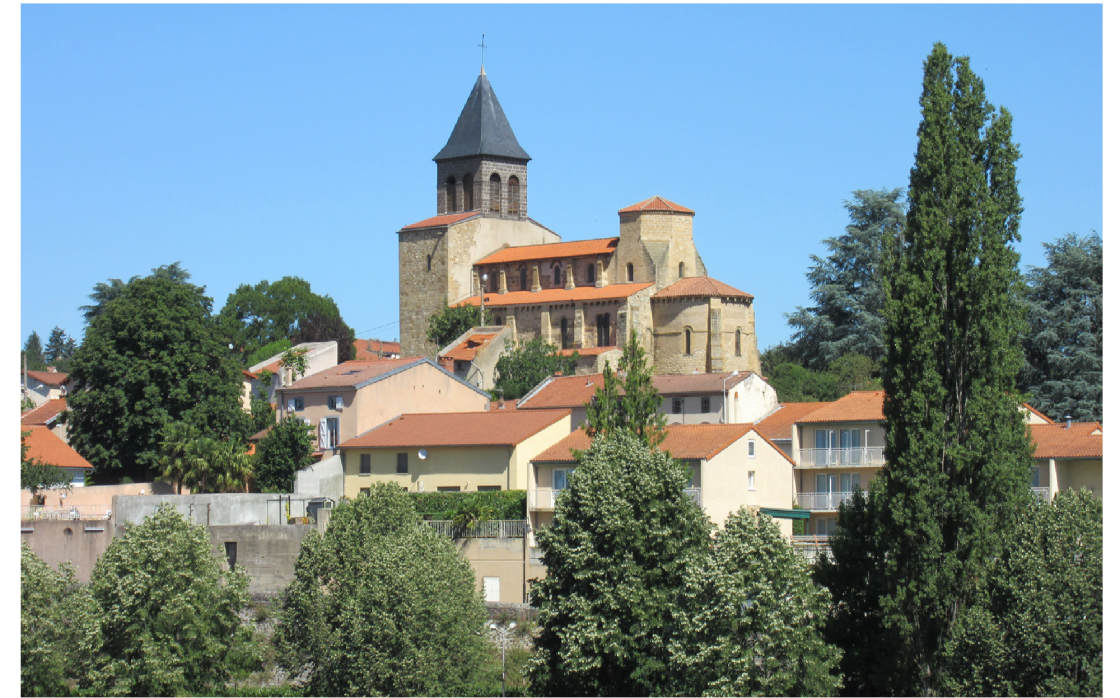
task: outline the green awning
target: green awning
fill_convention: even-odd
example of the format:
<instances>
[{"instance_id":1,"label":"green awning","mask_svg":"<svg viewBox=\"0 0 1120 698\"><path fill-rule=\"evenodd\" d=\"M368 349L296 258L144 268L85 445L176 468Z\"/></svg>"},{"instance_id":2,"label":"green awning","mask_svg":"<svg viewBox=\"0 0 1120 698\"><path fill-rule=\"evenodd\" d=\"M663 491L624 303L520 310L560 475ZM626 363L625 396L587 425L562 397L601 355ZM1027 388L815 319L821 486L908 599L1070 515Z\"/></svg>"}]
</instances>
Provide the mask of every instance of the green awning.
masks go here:
<instances>
[{"instance_id":1,"label":"green awning","mask_svg":"<svg viewBox=\"0 0 1120 698\"><path fill-rule=\"evenodd\" d=\"M793 519L807 519L811 516L809 510L794 509L760 508L760 511L774 518Z\"/></svg>"}]
</instances>

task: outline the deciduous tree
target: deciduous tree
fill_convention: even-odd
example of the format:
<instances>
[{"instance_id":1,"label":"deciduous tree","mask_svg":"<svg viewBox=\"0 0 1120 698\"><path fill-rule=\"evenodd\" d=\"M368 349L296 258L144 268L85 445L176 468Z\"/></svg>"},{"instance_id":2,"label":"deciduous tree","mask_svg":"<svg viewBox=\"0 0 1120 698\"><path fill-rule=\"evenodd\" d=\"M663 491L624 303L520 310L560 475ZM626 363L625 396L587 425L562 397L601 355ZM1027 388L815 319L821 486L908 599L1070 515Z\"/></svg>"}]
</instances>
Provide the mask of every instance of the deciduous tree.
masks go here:
<instances>
[{"instance_id":1,"label":"deciduous tree","mask_svg":"<svg viewBox=\"0 0 1120 698\"><path fill-rule=\"evenodd\" d=\"M520 398L546 378L558 372L564 375L573 375L579 359L578 353L564 357L554 345L548 344L542 337L536 337L515 347L508 346L499 358L495 369L496 377L495 392L500 391L504 398Z\"/></svg>"},{"instance_id":2,"label":"deciduous tree","mask_svg":"<svg viewBox=\"0 0 1120 698\"><path fill-rule=\"evenodd\" d=\"M89 584L90 592L102 610L102 653L93 676L95 689L103 695L174 695L222 691L232 657L251 649L251 631L240 623L238 613L248 601L248 577L243 568L229 569L212 555L209 535L204 527L193 524L166 504L140 524L128 526L122 536L115 537L94 567Z\"/></svg>"},{"instance_id":3,"label":"deciduous tree","mask_svg":"<svg viewBox=\"0 0 1120 698\"><path fill-rule=\"evenodd\" d=\"M493 316L489 310L485 310L485 320L481 316L481 308L471 305L461 305L452 307L445 306L429 318L429 327L427 333L428 340L439 350L473 327L493 324Z\"/></svg>"},{"instance_id":4,"label":"deciduous tree","mask_svg":"<svg viewBox=\"0 0 1120 698\"><path fill-rule=\"evenodd\" d=\"M254 286L243 284L230 294L218 317L218 321L223 340L233 344L236 352L247 355L272 342L283 339L290 339L305 325L312 314L318 314L324 317L339 317L340 313L334 299L312 292L309 282L297 277L284 277L273 283L263 280Z\"/></svg>"},{"instance_id":5,"label":"deciduous tree","mask_svg":"<svg viewBox=\"0 0 1120 698\"><path fill-rule=\"evenodd\" d=\"M1099 421L1103 419L1103 248L1101 236L1094 233L1082 238L1070 233L1051 243L1044 243L1048 263L1046 267L1031 267L1026 276L1027 286L1026 294L1028 329L1025 338L1027 365L1021 377L1021 385L1030 395L1031 405L1058 421L1069 415L1076 421Z\"/></svg>"},{"instance_id":6,"label":"deciduous tree","mask_svg":"<svg viewBox=\"0 0 1120 698\"><path fill-rule=\"evenodd\" d=\"M312 463L311 453L315 450L311 427L300 418L291 415L288 418L276 424L260 442L253 458L253 469L257 485L262 491L288 493L292 492L296 472Z\"/></svg>"},{"instance_id":7,"label":"deciduous tree","mask_svg":"<svg viewBox=\"0 0 1120 698\"><path fill-rule=\"evenodd\" d=\"M109 279L108 283L102 282L95 284L93 293L88 296L94 303L79 308L83 313L87 325L97 317L109 303L120 295L128 284L118 279ZM164 265L151 269L153 277L166 279L170 281L186 283L191 277L190 273L181 267L181 262L176 262L170 265ZM129 284L141 278L138 274L129 280Z\"/></svg>"},{"instance_id":8,"label":"deciduous tree","mask_svg":"<svg viewBox=\"0 0 1120 698\"><path fill-rule=\"evenodd\" d=\"M308 342L318 342L335 341L337 345L337 362L341 363L351 360L355 357L356 351L354 346L355 332L339 315L313 311L300 321L299 328L292 337L292 343L297 344Z\"/></svg>"},{"instance_id":9,"label":"deciduous tree","mask_svg":"<svg viewBox=\"0 0 1120 698\"><path fill-rule=\"evenodd\" d=\"M407 494L395 485L378 483L368 493L335 509L325 536L312 531L304 540L296 564L296 577L285 594L276 639L281 664L294 673L308 671L310 695L462 695L481 670L487 648L481 635L486 617L472 569L450 540L420 523Z\"/></svg>"}]
</instances>

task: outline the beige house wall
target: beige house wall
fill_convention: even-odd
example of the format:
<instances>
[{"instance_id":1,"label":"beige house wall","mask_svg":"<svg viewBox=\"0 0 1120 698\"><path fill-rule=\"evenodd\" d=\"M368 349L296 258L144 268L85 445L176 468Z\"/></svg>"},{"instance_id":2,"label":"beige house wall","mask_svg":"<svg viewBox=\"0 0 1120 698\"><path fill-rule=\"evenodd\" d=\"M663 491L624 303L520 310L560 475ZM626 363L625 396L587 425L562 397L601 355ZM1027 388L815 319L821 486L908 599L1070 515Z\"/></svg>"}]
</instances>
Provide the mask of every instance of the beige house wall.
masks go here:
<instances>
[{"instance_id":1,"label":"beige house wall","mask_svg":"<svg viewBox=\"0 0 1120 698\"><path fill-rule=\"evenodd\" d=\"M701 503L713 522L722 528L728 516L743 506L783 509L790 509L794 498L793 465L774 449L756 432L752 430L711 459L701 463ZM774 519L785 537L792 535L792 524L790 519ZM749 472L755 472L754 490L748 487ZM754 441L755 457L749 457L750 441Z\"/></svg>"},{"instance_id":2,"label":"beige house wall","mask_svg":"<svg viewBox=\"0 0 1120 698\"><path fill-rule=\"evenodd\" d=\"M514 489L510 465L513 460L512 449L502 446L481 447L434 447L425 449L428 457L419 459L419 448L345 449L344 492L347 498L356 498L362 489L371 487L372 483L383 482L395 484L411 492L437 492L439 487L459 487L461 491L477 491L479 486L498 486L504 489ZM397 474L397 453L408 453L408 474ZM371 455L371 474L359 475L362 454Z\"/></svg>"},{"instance_id":3,"label":"beige house wall","mask_svg":"<svg viewBox=\"0 0 1120 698\"><path fill-rule=\"evenodd\" d=\"M527 603L526 568L526 538L462 538L453 542L470 563L475 572L477 589L481 594L483 590L483 578L488 577L499 577L499 603Z\"/></svg>"},{"instance_id":4,"label":"beige house wall","mask_svg":"<svg viewBox=\"0 0 1120 698\"><path fill-rule=\"evenodd\" d=\"M1083 488L1090 489L1096 498L1102 498L1103 488L1103 459L1060 459L1056 460L1057 482L1054 492L1070 489L1076 490ZM1044 473L1046 468L1042 467Z\"/></svg>"}]
</instances>

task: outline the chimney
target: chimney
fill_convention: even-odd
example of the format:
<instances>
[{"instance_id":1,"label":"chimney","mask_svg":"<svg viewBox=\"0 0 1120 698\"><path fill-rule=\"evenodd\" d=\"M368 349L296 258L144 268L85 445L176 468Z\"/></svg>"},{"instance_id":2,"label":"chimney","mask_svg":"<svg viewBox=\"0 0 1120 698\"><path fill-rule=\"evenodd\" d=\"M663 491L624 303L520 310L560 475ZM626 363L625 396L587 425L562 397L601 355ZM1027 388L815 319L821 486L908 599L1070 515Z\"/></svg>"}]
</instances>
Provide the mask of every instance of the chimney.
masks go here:
<instances>
[{"instance_id":1,"label":"chimney","mask_svg":"<svg viewBox=\"0 0 1120 698\"><path fill-rule=\"evenodd\" d=\"M1072 419L1070 415L1066 415L1065 419L1066 421L1066 428L1067 430L1071 428L1072 424Z\"/></svg>"},{"instance_id":2,"label":"chimney","mask_svg":"<svg viewBox=\"0 0 1120 698\"><path fill-rule=\"evenodd\" d=\"M57 372L57 368L54 366L48 366L47 368L48 372L54 373Z\"/></svg>"}]
</instances>

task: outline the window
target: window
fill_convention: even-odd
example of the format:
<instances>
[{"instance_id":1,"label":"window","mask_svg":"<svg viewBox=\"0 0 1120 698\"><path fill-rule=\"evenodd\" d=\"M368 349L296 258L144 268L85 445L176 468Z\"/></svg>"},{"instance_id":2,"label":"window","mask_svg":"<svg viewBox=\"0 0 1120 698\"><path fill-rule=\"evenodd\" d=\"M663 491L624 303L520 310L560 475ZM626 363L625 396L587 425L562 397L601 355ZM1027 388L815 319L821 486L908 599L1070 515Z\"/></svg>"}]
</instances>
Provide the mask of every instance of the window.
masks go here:
<instances>
[{"instance_id":1,"label":"window","mask_svg":"<svg viewBox=\"0 0 1120 698\"><path fill-rule=\"evenodd\" d=\"M336 448L339 443L339 419L334 417L320 419L319 445L321 449L331 449Z\"/></svg>"},{"instance_id":2,"label":"window","mask_svg":"<svg viewBox=\"0 0 1120 698\"><path fill-rule=\"evenodd\" d=\"M748 439L748 458L755 458L755 441L752 439Z\"/></svg>"},{"instance_id":3,"label":"window","mask_svg":"<svg viewBox=\"0 0 1120 698\"><path fill-rule=\"evenodd\" d=\"M740 358L741 354L741 330L736 328L735 337L735 356Z\"/></svg>"},{"instance_id":4,"label":"window","mask_svg":"<svg viewBox=\"0 0 1120 698\"><path fill-rule=\"evenodd\" d=\"M437 492L449 493L452 492L460 492L461 488L458 486L444 486L440 487L437 487Z\"/></svg>"},{"instance_id":5,"label":"window","mask_svg":"<svg viewBox=\"0 0 1120 698\"><path fill-rule=\"evenodd\" d=\"M469 173L463 177L464 199L464 210L468 211L475 210L474 201L473 176Z\"/></svg>"},{"instance_id":6,"label":"window","mask_svg":"<svg viewBox=\"0 0 1120 698\"><path fill-rule=\"evenodd\" d=\"M368 496L370 492L370 488L366 487L367 488L360 488L359 491L359 496ZM405 488L401 488L403 489L408 490Z\"/></svg>"},{"instance_id":7,"label":"window","mask_svg":"<svg viewBox=\"0 0 1120 698\"><path fill-rule=\"evenodd\" d=\"M476 490L480 492L493 491L501 491L501 485L486 485L484 486L478 486Z\"/></svg>"},{"instance_id":8,"label":"window","mask_svg":"<svg viewBox=\"0 0 1120 698\"><path fill-rule=\"evenodd\" d=\"M341 411L344 406L344 400L342 396L332 396L328 398L328 409Z\"/></svg>"},{"instance_id":9,"label":"window","mask_svg":"<svg viewBox=\"0 0 1120 698\"><path fill-rule=\"evenodd\" d=\"M686 328L684 331L684 353L687 355L691 355L692 351L692 346L691 348L692 340L692 333L691 329Z\"/></svg>"},{"instance_id":10,"label":"window","mask_svg":"<svg viewBox=\"0 0 1120 698\"><path fill-rule=\"evenodd\" d=\"M501 196L501 178L497 173L493 173L490 177L490 204L489 209L493 212L500 212Z\"/></svg>"},{"instance_id":11,"label":"window","mask_svg":"<svg viewBox=\"0 0 1120 698\"><path fill-rule=\"evenodd\" d=\"M458 211L456 193L456 182L455 177L451 176L446 179L446 194L447 212L452 213Z\"/></svg>"},{"instance_id":12,"label":"window","mask_svg":"<svg viewBox=\"0 0 1120 698\"><path fill-rule=\"evenodd\" d=\"M685 274L685 266L683 261L678 264L678 278L683 278Z\"/></svg>"},{"instance_id":13,"label":"window","mask_svg":"<svg viewBox=\"0 0 1120 698\"><path fill-rule=\"evenodd\" d=\"M683 398L672 398L672 412L675 414L679 414L683 413Z\"/></svg>"},{"instance_id":14,"label":"window","mask_svg":"<svg viewBox=\"0 0 1120 698\"><path fill-rule=\"evenodd\" d=\"M520 184L517 176L510 176L508 180L508 213L517 215L520 211Z\"/></svg>"},{"instance_id":15,"label":"window","mask_svg":"<svg viewBox=\"0 0 1120 698\"><path fill-rule=\"evenodd\" d=\"M294 398L289 398L288 403L288 411L300 411L304 409L304 397L296 397Z\"/></svg>"},{"instance_id":16,"label":"window","mask_svg":"<svg viewBox=\"0 0 1120 698\"><path fill-rule=\"evenodd\" d=\"M1032 466L1032 487L1037 488L1041 487L1040 480L1040 466Z\"/></svg>"},{"instance_id":17,"label":"window","mask_svg":"<svg viewBox=\"0 0 1120 698\"><path fill-rule=\"evenodd\" d=\"M587 267L587 283L595 283L595 265L590 263Z\"/></svg>"},{"instance_id":18,"label":"window","mask_svg":"<svg viewBox=\"0 0 1120 698\"><path fill-rule=\"evenodd\" d=\"M561 340L561 349L569 349L568 330L568 319L564 316L561 320L560 328Z\"/></svg>"},{"instance_id":19,"label":"window","mask_svg":"<svg viewBox=\"0 0 1120 698\"><path fill-rule=\"evenodd\" d=\"M836 529L837 519L835 518L823 518L817 519L816 534L819 536L832 536Z\"/></svg>"},{"instance_id":20,"label":"window","mask_svg":"<svg viewBox=\"0 0 1120 698\"><path fill-rule=\"evenodd\" d=\"M610 346L610 314L601 314L596 317L597 341L597 346L601 347Z\"/></svg>"},{"instance_id":21,"label":"window","mask_svg":"<svg viewBox=\"0 0 1120 698\"><path fill-rule=\"evenodd\" d=\"M371 454L360 454L360 460L359 475L367 475L371 474Z\"/></svg>"},{"instance_id":22,"label":"window","mask_svg":"<svg viewBox=\"0 0 1120 698\"><path fill-rule=\"evenodd\" d=\"M748 490L755 490L755 471L748 471Z\"/></svg>"},{"instance_id":23,"label":"window","mask_svg":"<svg viewBox=\"0 0 1120 698\"><path fill-rule=\"evenodd\" d=\"M230 571L232 571L236 565L237 557L237 542L224 542L225 553L228 561Z\"/></svg>"},{"instance_id":24,"label":"window","mask_svg":"<svg viewBox=\"0 0 1120 698\"><path fill-rule=\"evenodd\" d=\"M397 453L397 466L396 470L397 474L408 474L408 453Z\"/></svg>"},{"instance_id":25,"label":"window","mask_svg":"<svg viewBox=\"0 0 1120 698\"><path fill-rule=\"evenodd\" d=\"M426 267L429 272L431 271L432 265L432 255L427 255Z\"/></svg>"},{"instance_id":26,"label":"window","mask_svg":"<svg viewBox=\"0 0 1120 698\"><path fill-rule=\"evenodd\" d=\"M499 274L497 273L491 273L489 277L490 281L490 293L497 293L499 284L498 285L499 278L498 280Z\"/></svg>"},{"instance_id":27,"label":"window","mask_svg":"<svg viewBox=\"0 0 1120 698\"><path fill-rule=\"evenodd\" d=\"M706 396L701 397L701 413L711 413L711 402L710 397Z\"/></svg>"},{"instance_id":28,"label":"window","mask_svg":"<svg viewBox=\"0 0 1120 698\"><path fill-rule=\"evenodd\" d=\"M627 279L630 283L634 281L634 267L632 263L627 263Z\"/></svg>"},{"instance_id":29,"label":"window","mask_svg":"<svg viewBox=\"0 0 1120 698\"><path fill-rule=\"evenodd\" d=\"M528 290L527 275L527 269L523 264L519 270L520 290Z\"/></svg>"},{"instance_id":30,"label":"window","mask_svg":"<svg viewBox=\"0 0 1120 698\"><path fill-rule=\"evenodd\" d=\"M569 480L574 471L573 469L553 469L553 490L562 490L567 489Z\"/></svg>"},{"instance_id":31,"label":"window","mask_svg":"<svg viewBox=\"0 0 1120 698\"><path fill-rule=\"evenodd\" d=\"M559 265L554 265L553 270L553 286L558 287L561 285L561 269Z\"/></svg>"}]
</instances>

